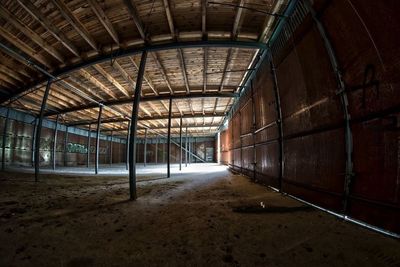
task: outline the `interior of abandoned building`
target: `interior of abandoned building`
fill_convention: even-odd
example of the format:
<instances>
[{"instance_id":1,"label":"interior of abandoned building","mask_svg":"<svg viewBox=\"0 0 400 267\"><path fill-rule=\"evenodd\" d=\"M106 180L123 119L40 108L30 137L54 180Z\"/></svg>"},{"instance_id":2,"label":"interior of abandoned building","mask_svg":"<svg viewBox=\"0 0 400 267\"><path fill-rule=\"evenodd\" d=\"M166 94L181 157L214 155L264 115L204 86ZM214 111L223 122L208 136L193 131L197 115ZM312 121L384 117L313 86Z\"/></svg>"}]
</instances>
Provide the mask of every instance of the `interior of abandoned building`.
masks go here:
<instances>
[{"instance_id":1,"label":"interior of abandoned building","mask_svg":"<svg viewBox=\"0 0 400 267\"><path fill-rule=\"evenodd\" d=\"M0 266L396 266L400 266L400 73L400 6L397 1L345 0L1 0L0 5L0 160Z\"/></svg>"}]
</instances>

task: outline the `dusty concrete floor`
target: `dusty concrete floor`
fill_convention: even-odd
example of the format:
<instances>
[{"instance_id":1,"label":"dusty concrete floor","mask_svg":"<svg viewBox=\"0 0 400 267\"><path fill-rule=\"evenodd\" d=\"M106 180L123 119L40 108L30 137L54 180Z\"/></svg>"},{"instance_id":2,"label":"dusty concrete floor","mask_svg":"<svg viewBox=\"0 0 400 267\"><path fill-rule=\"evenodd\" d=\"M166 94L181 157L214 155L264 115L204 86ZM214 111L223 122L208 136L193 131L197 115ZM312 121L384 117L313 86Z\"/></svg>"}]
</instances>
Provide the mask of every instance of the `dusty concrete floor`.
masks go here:
<instances>
[{"instance_id":1,"label":"dusty concrete floor","mask_svg":"<svg viewBox=\"0 0 400 267\"><path fill-rule=\"evenodd\" d=\"M274 213L250 214L233 212L232 208L244 205L258 205L261 201L267 205L295 207L303 204L249 181L246 177L232 174L222 167L214 165L197 165L198 172L188 169L182 174L176 174L177 170L173 170L174 178L160 179L143 171L138 186L139 199L134 202L127 201L128 187L126 176L88 176L43 174L39 183L34 183L32 174L0 173L0 266L400 266L400 242L346 222L314 209L287 213Z\"/></svg>"}]
</instances>

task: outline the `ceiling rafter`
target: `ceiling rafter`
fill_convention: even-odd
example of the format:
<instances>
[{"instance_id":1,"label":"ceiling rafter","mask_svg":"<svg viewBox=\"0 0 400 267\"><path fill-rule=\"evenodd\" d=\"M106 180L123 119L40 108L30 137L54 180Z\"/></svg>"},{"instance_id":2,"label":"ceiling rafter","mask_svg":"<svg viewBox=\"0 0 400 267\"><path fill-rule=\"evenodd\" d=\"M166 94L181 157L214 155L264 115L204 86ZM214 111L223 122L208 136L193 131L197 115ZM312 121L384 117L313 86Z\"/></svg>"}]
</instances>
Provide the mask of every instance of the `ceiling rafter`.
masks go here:
<instances>
[{"instance_id":1,"label":"ceiling rafter","mask_svg":"<svg viewBox=\"0 0 400 267\"><path fill-rule=\"evenodd\" d=\"M69 9L63 2L62 0L53 0L53 2L58 9L61 14L79 34L95 51L98 51L98 46L96 42L84 26L78 19Z\"/></svg>"},{"instance_id":2,"label":"ceiling rafter","mask_svg":"<svg viewBox=\"0 0 400 267\"><path fill-rule=\"evenodd\" d=\"M80 71L79 69L79 74L85 78L89 81L94 85L100 89L101 89L101 91L105 93L114 99L117 99L117 97L115 93L107 87L91 74L87 71L83 69L81 69Z\"/></svg>"},{"instance_id":3,"label":"ceiling rafter","mask_svg":"<svg viewBox=\"0 0 400 267\"><path fill-rule=\"evenodd\" d=\"M58 51L44 40L35 32L27 26L22 24L18 19L5 8L1 6L0 7L0 14L3 18L7 20L7 22L13 25L13 26L38 45L45 51L59 61L59 62L64 63L64 58L59 51Z\"/></svg>"},{"instance_id":4,"label":"ceiling rafter","mask_svg":"<svg viewBox=\"0 0 400 267\"><path fill-rule=\"evenodd\" d=\"M111 75L106 71L103 68L103 67L98 64L97 65L93 65L94 70L95 69L103 76L115 87L122 93L126 96L131 96L125 88Z\"/></svg>"},{"instance_id":5,"label":"ceiling rafter","mask_svg":"<svg viewBox=\"0 0 400 267\"><path fill-rule=\"evenodd\" d=\"M138 13L134 4L133 2L132 4L132 0L124 0L124 3L128 10L130 16L133 20L139 32L139 33L144 41L147 42L147 38L145 29L138 15Z\"/></svg>"},{"instance_id":6,"label":"ceiling rafter","mask_svg":"<svg viewBox=\"0 0 400 267\"><path fill-rule=\"evenodd\" d=\"M43 15L35 5L28 0L17 0L20 5L34 18L50 33L65 47L72 53L76 56L80 58L80 54L78 49L58 28L53 25L47 17Z\"/></svg>"},{"instance_id":7,"label":"ceiling rafter","mask_svg":"<svg viewBox=\"0 0 400 267\"><path fill-rule=\"evenodd\" d=\"M53 68L51 62L44 56L40 53L39 53L29 46L23 42L16 36L10 33L2 26L0 26L0 35L13 45L26 54L31 58L35 59L38 62L46 67L50 70Z\"/></svg>"},{"instance_id":8,"label":"ceiling rafter","mask_svg":"<svg viewBox=\"0 0 400 267\"><path fill-rule=\"evenodd\" d=\"M158 92L156 91L154 86L151 80L147 75L146 72L144 72L143 77L145 81L149 86L152 90L155 95L158 95ZM133 57L129 57L130 60L132 64L133 64L137 71L139 71L139 66L136 62Z\"/></svg>"},{"instance_id":9,"label":"ceiling rafter","mask_svg":"<svg viewBox=\"0 0 400 267\"><path fill-rule=\"evenodd\" d=\"M97 1L98 0L88 0L89 4L91 7L93 11L99 20L100 22L106 30L117 45L119 46L120 43L117 32L116 31L111 22L105 13L100 5Z\"/></svg>"}]
</instances>

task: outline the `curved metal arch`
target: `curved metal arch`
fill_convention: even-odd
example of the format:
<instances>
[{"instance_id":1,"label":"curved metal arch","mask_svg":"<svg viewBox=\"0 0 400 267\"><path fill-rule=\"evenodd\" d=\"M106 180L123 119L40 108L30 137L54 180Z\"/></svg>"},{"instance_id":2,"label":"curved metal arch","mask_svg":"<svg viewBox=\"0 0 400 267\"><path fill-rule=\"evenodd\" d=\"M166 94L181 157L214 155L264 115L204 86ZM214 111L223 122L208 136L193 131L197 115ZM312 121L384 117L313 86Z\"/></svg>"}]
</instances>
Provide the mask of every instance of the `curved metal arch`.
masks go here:
<instances>
[{"instance_id":1,"label":"curved metal arch","mask_svg":"<svg viewBox=\"0 0 400 267\"><path fill-rule=\"evenodd\" d=\"M55 79L60 76L65 75L78 70L84 68L107 61L107 60L140 54L145 51L150 52L154 52L168 50L172 49L187 48L212 47L238 48L257 49L263 50L267 48L266 44L258 42L250 41L219 40L218 40L201 40L195 41L178 42L159 44L123 49L117 49L108 54L103 54L67 67L62 68L51 73L46 70L46 68L22 55L2 42L0 42L0 49L4 50L8 54L23 61L32 66L40 72L47 76L27 88L23 89L18 93L9 97L9 98L1 103L11 102L22 94L28 93L40 84L44 82L49 78Z\"/></svg>"}]
</instances>

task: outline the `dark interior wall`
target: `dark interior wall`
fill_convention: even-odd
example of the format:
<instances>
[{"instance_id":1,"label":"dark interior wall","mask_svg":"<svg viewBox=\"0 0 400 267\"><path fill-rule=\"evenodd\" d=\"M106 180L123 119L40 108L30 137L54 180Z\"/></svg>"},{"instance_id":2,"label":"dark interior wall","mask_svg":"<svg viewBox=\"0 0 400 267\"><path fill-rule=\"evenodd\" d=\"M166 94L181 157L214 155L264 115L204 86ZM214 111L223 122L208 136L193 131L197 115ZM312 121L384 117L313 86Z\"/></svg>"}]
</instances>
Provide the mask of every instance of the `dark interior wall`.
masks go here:
<instances>
[{"instance_id":1,"label":"dark interior wall","mask_svg":"<svg viewBox=\"0 0 400 267\"><path fill-rule=\"evenodd\" d=\"M32 137L35 130L34 123L28 123L24 121L15 120L10 118L8 121L8 126L6 131L5 146L5 165L24 166L31 166L33 161L32 149L33 145ZM56 166L82 166L87 164L87 135L76 134L69 132L67 136L68 140L65 143L65 130L59 129L57 134L56 157ZM122 163L126 161L126 155L125 144L121 143L119 139L113 139L112 150L112 157L110 154L111 145L109 136L106 140L100 139L99 164L105 164L114 163ZM41 132L40 159L40 165L45 168L53 165L52 153L54 141L54 128L43 127ZM92 132L90 151L90 165L94 166L96 139ZM5 118L0 116L0 148L3 148L3 132L5 124ZM0 160L2 160L2 153L0 153Z\"/></svg>"},{"instance_id":2,"label":"dark interior wall","mask_svg":"<svg viewBox=\"0 0 400 267\"><path fill-rule=\"evenodd\" d=\"M349 0L321 1L314 1L314 10L326 33L326 40L302 2L295 10L296 17L289 20L273 43L270 55L264 60L252 82L252 86L241 99L227 129L221 133L221 160L232 168L269 185L323 207L400 234L400 161L399 144L400 77L398 73L400 64L400 19L397 15L399 8L397 1ZM348 112L350 116L350 142L346 137L344 104L336 74L329 56L325 41L329 42L333 48L343 80L348 101ZM353 145L351 153L352 175L346 177L346 147L349 143ZM280 138L279 110L277 98L279 92L283 139Z\"/></svg>"},{"instance_id":3,"label":"dark interior wall","mask_svg":"<svg viewBox=\"0 0 400 267\"><path fill-rule=\"evenodd\" d=\"M207 162L216 162L215 147L215 137L189 137L188 140L188 146L191 146L191 150L198 158L192 155L188 155L188 161L195 163L198 162L203 162L199 159L202 159ZM148 138L147 143L146 156L147 154L146 163L167 163L167 144L165 139ZM180 146L178 146L179 142L179 138L172 138L171 147L171 163L179 163L180 159ZM144 140L140 139L137 146L137 162L142 163L144 162ZM186 160L186 154L184 149L182 151L182 161L185 162ZM186 143L184 136L182 139L182 147L185 148ZM156 154L157 156L157 162L156 159Z\"/></svg>"}]
</instances>

